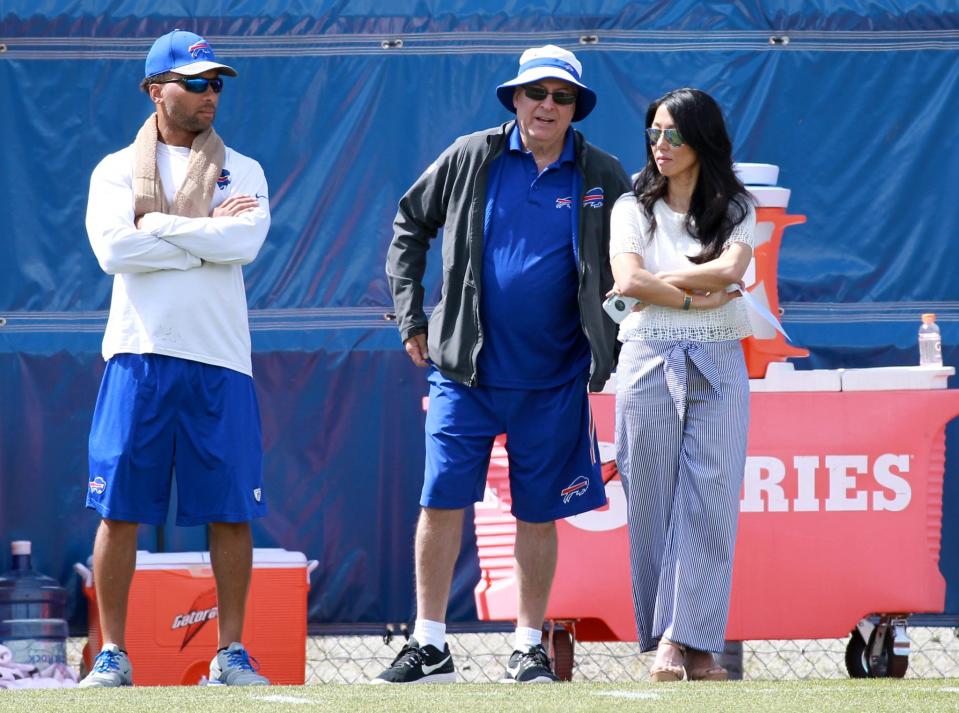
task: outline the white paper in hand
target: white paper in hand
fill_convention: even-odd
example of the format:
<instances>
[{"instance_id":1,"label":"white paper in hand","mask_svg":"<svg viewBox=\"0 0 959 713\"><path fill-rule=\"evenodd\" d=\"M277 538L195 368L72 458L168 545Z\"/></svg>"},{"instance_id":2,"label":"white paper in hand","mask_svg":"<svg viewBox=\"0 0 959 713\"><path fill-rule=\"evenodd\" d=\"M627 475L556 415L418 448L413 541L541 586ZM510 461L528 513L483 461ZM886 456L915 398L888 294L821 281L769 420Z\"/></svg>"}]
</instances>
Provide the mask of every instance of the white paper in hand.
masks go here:
<instances>
[{"instance_id":1,"label":"white paper in hand","mask_svg":"<svg viewBox=\"0 0 959 713\"><path fill-rule=\"evenodd\" d=\"M765 305L745 289L741 289L736 283L727 287L727 292L740 292L747 307L772 326L788 340L791 341L790 337L785 331L780 322Z\"/></svg>"}]
</instances>

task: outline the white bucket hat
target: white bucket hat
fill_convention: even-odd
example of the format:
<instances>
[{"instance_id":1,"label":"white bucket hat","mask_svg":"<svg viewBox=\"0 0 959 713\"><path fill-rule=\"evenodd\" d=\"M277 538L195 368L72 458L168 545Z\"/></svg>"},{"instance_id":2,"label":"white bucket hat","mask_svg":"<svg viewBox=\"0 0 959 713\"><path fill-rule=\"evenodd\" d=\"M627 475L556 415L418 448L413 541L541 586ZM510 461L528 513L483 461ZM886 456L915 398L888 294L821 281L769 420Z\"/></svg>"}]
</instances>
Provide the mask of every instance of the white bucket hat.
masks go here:
<instances>
[{"instance_id":1,"label":"white bucket hat","mask_svg":"<svg viewBox=\"0 0 959 713\"><path fill-rule=\"evenodd\" d=\"M568 82L579 88L575 111L571 121L579 121L589 115L597 101L596 94L581 82L582 65L572 52L553 45L547 45L542 47L532 48L525 51L520 58L517 77L498 86L497 95L502 104L514 114L516 110L513 100L514 88L548 78L557 79Z\"/></svg>"}]
</instances>

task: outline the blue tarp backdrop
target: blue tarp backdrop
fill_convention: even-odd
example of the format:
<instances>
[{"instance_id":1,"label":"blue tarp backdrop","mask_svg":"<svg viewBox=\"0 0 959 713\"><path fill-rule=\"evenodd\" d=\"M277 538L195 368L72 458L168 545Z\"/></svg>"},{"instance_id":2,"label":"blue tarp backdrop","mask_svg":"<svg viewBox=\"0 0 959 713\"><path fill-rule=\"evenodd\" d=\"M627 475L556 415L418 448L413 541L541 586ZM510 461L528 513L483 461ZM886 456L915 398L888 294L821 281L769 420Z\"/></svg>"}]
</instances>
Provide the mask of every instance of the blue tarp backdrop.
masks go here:
<instances>
[{"instance_id":1,"label":"blue tarp backdrop","mask_svg":"<svg viewBox=\"0 0 959 713\"><path fill-rule=\"evenodd\" d=\"M591 141L619 156L630 173L643 165L642 121L648 102L670 88L693 85L714 94L726 112L738 161L778 164L781 185L793 189L789 212L808 215L808 223L787 230L778 266L784 322L795 342L812 352L801 368L914 364L920 312L938 313L948 365L959 358L959 203L951 196L959 182L954 135L959 93L959 7L945 0L875 0L696 2L692 0L402 3L391 0L311 3L0 0L0 237L5 248L0 270L0 500L0 547L14 537L34 540L37 566L79 592L70 567L89 556L97 518L84 509L87 431L103 364L98 352L112 285L92 256L83 226L89 175L101 157L130 143L151 107L137 87L151 40L175 27L201 33L241 76L227 81L215 126L228 145L261 161L270 184L273 227L259 258L245 269L253 338L255 376L263 414L269 516L255 524L255 545L299 550L320 561L309 600L311 623L404 622L413 616L411 542L422 472L425 375L409 364L393 325L382 317L392 306L383 269L397 199L415 178L455 137L508 119L493 93L496 85L512 76L523 48L554 42L578 52L599 106L579 127ZM959 474L951 457L947 475L942 568L949 584L949 611L959 612ZM475 620L471 589L479 573L468 537L457 571L451 619ZM196 549L206 546L202 528L143 529L143 548ZM439 259L427 272L433 303L438 293Z\"/></svg>"}]
</instances>

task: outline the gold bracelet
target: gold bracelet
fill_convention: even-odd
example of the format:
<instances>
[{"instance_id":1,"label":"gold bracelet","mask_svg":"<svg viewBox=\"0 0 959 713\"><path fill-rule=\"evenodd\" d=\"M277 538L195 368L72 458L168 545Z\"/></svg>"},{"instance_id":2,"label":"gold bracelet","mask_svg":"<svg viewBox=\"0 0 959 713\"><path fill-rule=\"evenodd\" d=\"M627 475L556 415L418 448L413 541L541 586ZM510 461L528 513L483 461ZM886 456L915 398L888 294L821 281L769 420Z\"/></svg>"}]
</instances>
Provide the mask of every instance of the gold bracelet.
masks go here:
<instances>
[{"instance_id":1,"label":"gold bracelet","mask_svg":"<svg viewBox=\"0 0 959 713\"><path fill-rule=\"evenodd\" d=\"M687 311L690 309L692 298L690 294L684 291L684 299L682 307L682 310Z\"/></svg>"}]
</instances>

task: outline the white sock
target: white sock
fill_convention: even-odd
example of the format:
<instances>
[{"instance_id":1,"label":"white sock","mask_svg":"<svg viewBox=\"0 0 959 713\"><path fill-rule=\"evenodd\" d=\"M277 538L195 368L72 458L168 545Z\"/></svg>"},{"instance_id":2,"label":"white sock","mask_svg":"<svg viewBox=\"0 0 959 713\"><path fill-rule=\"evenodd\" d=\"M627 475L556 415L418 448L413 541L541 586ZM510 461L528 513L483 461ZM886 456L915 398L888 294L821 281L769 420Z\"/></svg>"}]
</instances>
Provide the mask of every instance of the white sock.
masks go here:
<instances>
[{"instance_id":1,"label":"white sock","mask_svg":"<svg viewBox=\"0 0 959 713\"><path fill-rule=\"evenodd\" d=\"M542 643L542 634L541 630L528 627L517 626L514 636L514 649L525 652L529 651L533 647Z\"/></svg>"},{"instance_id":2,"label":"white sock","mask_svg":"<svg viewBox=\"0 0 959 713\"><path fill-rule=\"evenodd\" d=\"M439 622L417 618L415 621L414 630L412 636L417 641L420 646L432 645L442 652L445 646L445 640L446 626L445 622Z\"/></svg>"}]
</instances>

